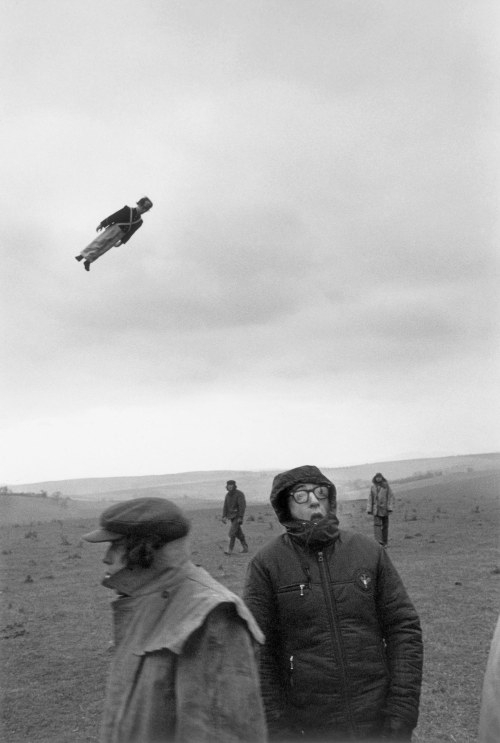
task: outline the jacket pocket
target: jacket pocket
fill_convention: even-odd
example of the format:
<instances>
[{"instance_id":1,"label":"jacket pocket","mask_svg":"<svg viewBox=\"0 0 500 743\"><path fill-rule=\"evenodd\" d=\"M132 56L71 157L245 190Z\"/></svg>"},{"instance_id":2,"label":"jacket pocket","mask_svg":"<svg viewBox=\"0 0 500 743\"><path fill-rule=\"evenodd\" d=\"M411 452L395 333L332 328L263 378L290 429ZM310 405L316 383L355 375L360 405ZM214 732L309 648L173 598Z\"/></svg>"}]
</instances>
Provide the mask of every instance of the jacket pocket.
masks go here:
<instances>
[{"instance_id":1,"label":"jacket pocket","mask_svg":"<svg viewBox=\"0 0 500 743\"><path fill-rule=\"evenodd\" d=\"M304 583L296 583L279 587L277 591L278 594L298 592L299 596L304 596L306 591L311 589L307 583L303 582Z\"/></svg>"}]
</instances>

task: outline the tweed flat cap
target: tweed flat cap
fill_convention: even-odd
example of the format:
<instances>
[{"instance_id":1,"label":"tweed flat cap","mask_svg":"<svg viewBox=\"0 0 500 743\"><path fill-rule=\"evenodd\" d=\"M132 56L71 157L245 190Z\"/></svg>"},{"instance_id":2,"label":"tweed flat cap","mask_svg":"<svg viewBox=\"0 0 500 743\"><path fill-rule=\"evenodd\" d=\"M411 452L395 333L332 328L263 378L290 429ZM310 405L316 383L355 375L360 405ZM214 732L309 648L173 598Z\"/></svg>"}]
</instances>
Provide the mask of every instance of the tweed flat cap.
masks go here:
<instances>
[{"instance_id":1,"label":"tweed flat cap","mask_svg":"<svg viewBox=\"0 0 500 743\"><path fill-rule=\"evenodd\" d=\"M172 502L162 498L145 497L122 502L114 505L104 511L100 518L101 528L86 534L82 538L87 541L94 542L114 541L125 536L133 536L142 537L151 536L164 538L168 542L178 539L186 535L190 528L190 523L179 507Z\"/></svg>"}]
</instances>

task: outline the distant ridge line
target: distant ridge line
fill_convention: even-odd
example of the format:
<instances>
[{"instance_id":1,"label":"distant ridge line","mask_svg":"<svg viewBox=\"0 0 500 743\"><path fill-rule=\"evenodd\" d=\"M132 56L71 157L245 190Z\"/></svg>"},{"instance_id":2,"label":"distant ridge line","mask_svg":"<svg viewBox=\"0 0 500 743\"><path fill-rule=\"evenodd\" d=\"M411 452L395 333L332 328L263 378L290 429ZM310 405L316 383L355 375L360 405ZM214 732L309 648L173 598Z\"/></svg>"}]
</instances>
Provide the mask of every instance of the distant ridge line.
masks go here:
<instances>
[{"instance_id":1,"label":"distant ridge line","mask_svg":"<svg viewBox=\"0 0 500 743\"><path fill-rule=\"evenodd\" d=\"M42 490L50 494L58 491L67 496L88 496L92 499L99 497L134 497L135 492L139 495L155 495L165 497L201 497L205 499L223 498L226 479L235 479L243 490L247 489L251 492L268 492L273 476L287 467L271 469L245 470L199 470L156 475L120 476L50 480L6 486L13 492L38 492ZM442 470L443 474L471 470L489 470L500 468L500 452L477 454L381 461L339 467L319 466L342 487L352 481L370 479L376 471L381 471L389 479L397 480L422 472ZM290 466L315 463L303 461Z\"/></svg>"}]
</instances>

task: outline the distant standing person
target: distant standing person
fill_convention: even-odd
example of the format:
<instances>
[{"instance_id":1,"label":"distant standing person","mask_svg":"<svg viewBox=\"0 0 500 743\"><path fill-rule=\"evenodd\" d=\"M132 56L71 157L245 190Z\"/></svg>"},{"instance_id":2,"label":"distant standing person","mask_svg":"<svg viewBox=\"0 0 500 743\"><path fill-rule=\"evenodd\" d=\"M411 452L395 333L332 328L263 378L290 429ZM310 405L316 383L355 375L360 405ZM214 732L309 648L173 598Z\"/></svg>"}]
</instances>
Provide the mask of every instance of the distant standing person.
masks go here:
<instances>
[{"instance_id":1,"label":"distant standing person","mask_svg":"<svg viewBox=\"0 0 500 743\"><path fill-rule=\"evenodd\" d=\"M393 511L394 505L394 495L388 482L380 472L373 477L368 502L367 513L374 515L374 534L376 541L386 548L388 543L389 519L389 514Z\"/></svg>"},{"instance_id":2,"label":"distant standing person","mask_svg":"<svg viewBox=\"0 0 500 743\"><path fill-rule=\"evenodd\" d=\"M227 493L224 502L222 518L223 523L226 523L229 518L230 522L230 528L228 533L229 539L229 544L228 549L224 551L226 555L231 555L233 551L236 539L240 540L242 547L242 553L248 553L248 547L245 536L241 527L243 520L246 507L246 503L244 493L237 489L235 480L228 480L226 484Z\"/></svg>"},{"instance_id":3,"label":"distant standing person","mask_svg":"<svg viewBox=\"0 0 500 743\"><path fill-rule=\"evenodd\" d=\"M163 498L138 498L113 505L101 514L99 529L83 536L86 541L110 543L103 561L109 568L102 584L118 593L112 605L115 631L115 646L108 682L100 739L101 743L263 743L267 736L255 653L257 644L264 641L263 635L243 601L190 561L187 537L189 523L183 512L173 503Z\"/></svg>"},{"instance_id":4,"label":"distant standing person","mask_svg":"<svg viewBox=\"0 0 500 743\"><path fill-rule=\"evenodd\" d=\"M136 207L125 206L100 222L96 229L98 232L104 229L103 233L97 237L75 257L77 261L84 260L84 267L86 271L90 271L90 264L113 247L123 246L142 225L143 221L141 215L151 209L153 205L152 201L147 197L143 197L137 202Z\"/></svg>"}]
</instances>

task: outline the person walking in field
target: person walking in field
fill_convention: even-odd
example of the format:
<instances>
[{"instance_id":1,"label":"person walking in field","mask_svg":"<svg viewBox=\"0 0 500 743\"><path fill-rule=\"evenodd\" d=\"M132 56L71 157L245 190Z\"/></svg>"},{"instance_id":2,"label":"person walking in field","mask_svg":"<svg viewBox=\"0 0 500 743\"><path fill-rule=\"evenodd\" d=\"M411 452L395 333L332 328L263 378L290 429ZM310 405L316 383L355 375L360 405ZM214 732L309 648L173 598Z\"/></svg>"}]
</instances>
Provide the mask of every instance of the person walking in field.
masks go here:
<instances>
[{"instance_id":1,"label":"person walking in field","mask_svg":"<svg viewBox=\"0 0 500 743\"><path fill-rule=\"evenodd\" d=\"M242 547L242 553L248 553L248 547L245 536L242 530L242 526L246 505L245 497L243 492L237 489L235 480L228 480L226 484L227 493L225 497L223 508L222 521L225 524L229 518L230 526L228 534L229 538L229 542L228 549L224 551L226 555L231 555L234 549L236 539L240 540Z\"/></svg>"},{"instance_id":2,"label":"person walking in field","mask_svg":"<svg viewBox=\"0 0 500 743\"><path fill-rule=\"evenodd\" d=\"M100 528L82 537L92 543L110 543L103 560L109 569L102 583L119 595L113 603L115 645L107 687L100 741L106 743L264 743L267 737L255 648L264 641L262 633L243 601L190 561L187 537L190 522L174 503L161 498L138 498L113 505L101 514Z\"/></svg>"},{"instance_id":3,"label":"person walking in field","mask_svg":"<svg viewBox=\"0 0 500 743\"><path fill-rule=\"evenodd\" d=\"M243 595L244 600L265 635L266 641L260 652L260 677L270 741L340 743L351 741L410 741L418 718L423 656L421 627L417 613L386 550L366 536L340 529L336 513L336 490L334 485L316 466L306 465L278 474L273 480L270 501L285 532L263 546L249 563Z\"/></svg>"},{"instance_id":4,"label":"person walking in field","mask_svg":"<svg viewBox=\"0 0 500 743\"><path fill-rule=\"evenodd\" d=\"M394 494L388 482L380 472L374 475L368 498L367 513L374 516L374 534L376 541L384 547L388 546L389 518L389 514L394 510Z\"/></svg>"},{"instance_id":5,"label":"person walking in field","mask_svg":"<svg viewBox=\"0 0 500 743\"><path fill-rule=\"evenodd\" d=\"M143 221L141 215L151 209L153 205L152 201L147 197L142 197L137 203L135 207L126 206L101 221L95 231L105 230L75 257L78 262L84 260L84 267L87 272L91 269L89 265L113 247L123 246L142 225Z\"/></svg>"}]
</instances>

